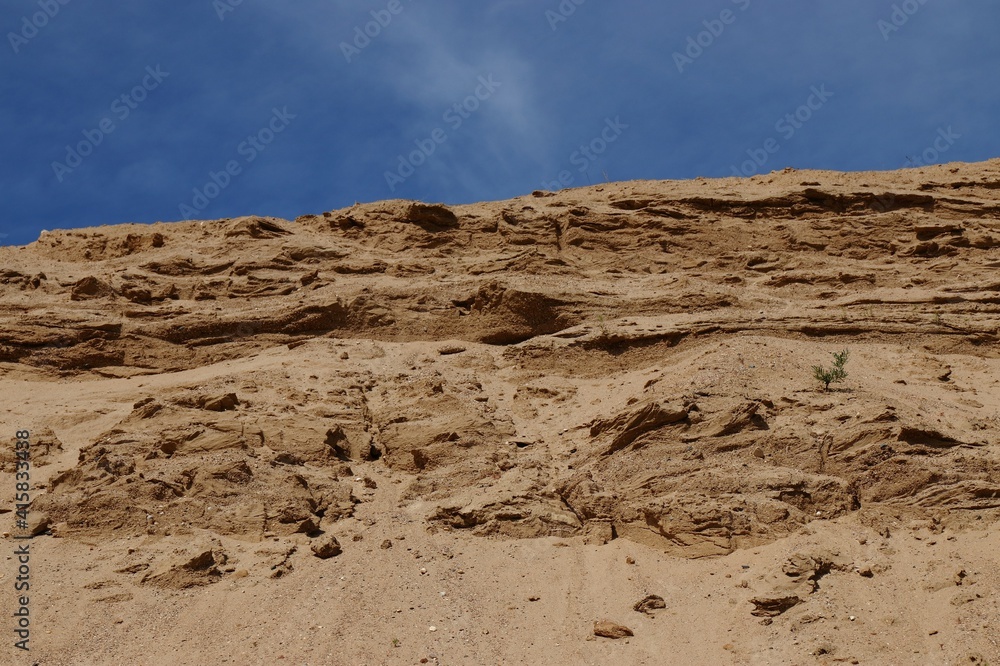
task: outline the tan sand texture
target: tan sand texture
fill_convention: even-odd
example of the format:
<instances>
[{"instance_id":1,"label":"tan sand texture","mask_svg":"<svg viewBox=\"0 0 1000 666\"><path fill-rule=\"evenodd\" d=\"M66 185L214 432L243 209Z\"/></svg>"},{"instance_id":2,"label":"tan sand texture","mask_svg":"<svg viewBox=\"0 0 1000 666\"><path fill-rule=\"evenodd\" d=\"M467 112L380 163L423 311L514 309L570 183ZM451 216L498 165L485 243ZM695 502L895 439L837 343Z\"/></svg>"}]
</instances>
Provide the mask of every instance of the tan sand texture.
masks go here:
<instances>
[{"instance_id":1,"label":"tan sand texture","mask_svg":"<svg viewBox=\"0 0 1000 666\"><path fill-rule=\"evenodd\" d=\"M1000 160L877 173L785 171L744 179L615 183L459 207L386 200L290 221L263 217L45 232L31 246L0 248L0 474L2 663L52 666L224 664L615 664L875 664L971 666L1000 663L1000 533ZM17 548L30 542L30 654L15 648ZM31 508L26 528L15 527L16 431L31 432ZM825 390L812 373L847 348L847 378Z\"/></svg>"}]
</instances>

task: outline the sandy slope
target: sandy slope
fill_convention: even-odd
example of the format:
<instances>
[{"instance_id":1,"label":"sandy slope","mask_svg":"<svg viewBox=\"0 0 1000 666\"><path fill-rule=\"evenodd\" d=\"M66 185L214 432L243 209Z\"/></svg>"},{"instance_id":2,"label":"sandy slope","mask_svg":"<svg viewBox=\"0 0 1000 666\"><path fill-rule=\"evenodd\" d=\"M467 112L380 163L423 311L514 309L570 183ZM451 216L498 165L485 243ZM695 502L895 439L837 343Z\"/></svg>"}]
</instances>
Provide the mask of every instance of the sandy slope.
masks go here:
<instances>
[{"instance_id":1,"label":"sandy slope","mask_svg":"<svg viewBox=\"0 0 1000 666\"><path fill-rule=\"evenodd\" d=\"M48 232L28 247L0 249L1 492L6 549L0 610L9 618L0 663L22 664L997 664L1000 384L1000 160L885 173L783 172L747 179L620 183L453 208L398 201L367 204L291 221L257 218ZM13 648L17 535L14 525L14 432L32 432L31 654ZM810 369L849 349L848 380L823 392ZM595 637L595 620L627 625L633 637ZM633 610L646 595L662 596L664 608Z\"/></svg>"}]
</instances>

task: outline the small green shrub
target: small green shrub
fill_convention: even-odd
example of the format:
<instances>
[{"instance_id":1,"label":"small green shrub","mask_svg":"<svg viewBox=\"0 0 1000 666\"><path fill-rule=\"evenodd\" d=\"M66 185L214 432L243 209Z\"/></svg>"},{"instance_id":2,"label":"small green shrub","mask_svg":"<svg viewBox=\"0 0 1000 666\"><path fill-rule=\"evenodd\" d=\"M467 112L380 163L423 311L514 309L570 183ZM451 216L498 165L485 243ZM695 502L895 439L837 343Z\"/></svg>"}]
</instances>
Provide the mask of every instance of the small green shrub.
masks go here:
<instances>
[{"instance_id":1,"label":"small green shrub","mask_svg":"<svg viewBox=\"0 0 1000 666\"><path fill-rule=\"evenodd\" d=\"M603 314L598 316L598 320L599 334L597 339L601 341L606 341L611 339L611 332L606 320Z\"/></svg>"},{"instance_id":2,"label":"small green shrub","mask_svg":"<svg viewBox=\"0 0 1000 666\"><path fill-rule=\"evenodd\" d=\"M848 360L849 353L847 349L837 353L833 353L834 359L834 363L832 367L828 368L824 368L820 366L813 366L814 379L824 384L824 390L828 391L831 383L842 382L848 375L845 366Z\"/></svg>"}]
</instances>

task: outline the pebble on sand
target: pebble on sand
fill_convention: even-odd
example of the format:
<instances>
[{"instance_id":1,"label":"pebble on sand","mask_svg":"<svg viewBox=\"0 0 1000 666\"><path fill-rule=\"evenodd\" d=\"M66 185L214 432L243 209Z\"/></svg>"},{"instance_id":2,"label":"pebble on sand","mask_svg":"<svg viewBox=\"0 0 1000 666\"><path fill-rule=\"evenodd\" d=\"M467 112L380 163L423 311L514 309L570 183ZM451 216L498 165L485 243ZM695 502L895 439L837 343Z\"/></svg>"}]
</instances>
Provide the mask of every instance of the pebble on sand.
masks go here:
<instances>
[{"instance_id":1,"label":"pebble on sand","mask_svg":"<svg viewBox=\"0 0 1000 666\"><path fill-rule=\"evenodd\" d=\"M593 632L595 636L605 637L612 639L619 639L635 635L630 628L607 619L594 621L594 627Z\"/></svg>"}]
</instances>

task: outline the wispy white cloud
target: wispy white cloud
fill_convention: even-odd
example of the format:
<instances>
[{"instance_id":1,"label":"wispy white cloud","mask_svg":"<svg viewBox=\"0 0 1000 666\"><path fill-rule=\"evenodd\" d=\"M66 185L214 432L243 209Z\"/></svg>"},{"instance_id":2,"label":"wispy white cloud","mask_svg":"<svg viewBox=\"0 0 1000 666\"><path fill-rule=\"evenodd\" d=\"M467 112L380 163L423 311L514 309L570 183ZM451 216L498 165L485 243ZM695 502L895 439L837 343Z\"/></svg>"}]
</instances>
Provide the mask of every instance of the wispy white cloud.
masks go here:
<instances>
[{"instance_id":1,"label":"wispy white cloud","mask_svg":"<svg viewBox=\"0 0 1000 666\"><path fill-rule=\"evenodd\" d=\"M415 118L414 131L421 131L419 125L440 123L445 112L475 93L482 77L492 77L500 86L476 111L470 121L484 137L501 137L507 149L515 148L528 159L539 160L544 158L549 117L539 105L540 86L534 65L527 56L509 45L501 32L479 32L475 43L454 38L464 30L460 18L449 12L417 11L413 8L399 29L386 36L386 54L375 62L374 81L391 89L401 105L410 109Z\"/></svg>"}]
</instances>

